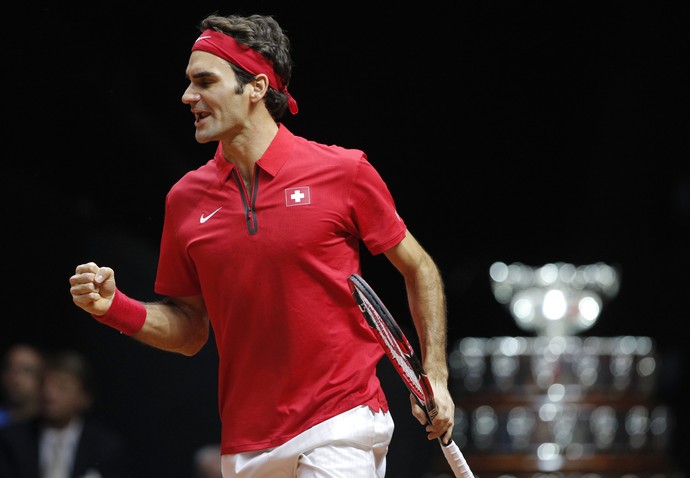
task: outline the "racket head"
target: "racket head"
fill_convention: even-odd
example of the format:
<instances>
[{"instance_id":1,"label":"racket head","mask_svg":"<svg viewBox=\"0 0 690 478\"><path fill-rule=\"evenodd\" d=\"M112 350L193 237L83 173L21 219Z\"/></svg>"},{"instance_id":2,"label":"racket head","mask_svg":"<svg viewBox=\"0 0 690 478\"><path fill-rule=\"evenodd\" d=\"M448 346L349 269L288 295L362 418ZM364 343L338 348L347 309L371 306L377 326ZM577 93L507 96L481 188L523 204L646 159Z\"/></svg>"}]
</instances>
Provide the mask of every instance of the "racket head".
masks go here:
<instances>
[{"instance_id":1,"label":"racket head","mask_svg":"<svg viewBox=\"0 0 690 478\"><path fill-rule=\"evenodd\" d=\"M429 422L433 420L437 412L433 396L433 391L420 361L413 348L397 323L382 301L364 279L357 274L352 274L348 280L351 292L359 308L385 353L402 379L405 385L417 402L427 415Z\"/></svg>"},{"instance_id":2,"label":"racket head","mask_svg":"<svg viewBox=\"0 0 690 478\"><path fill-rule=\"evenodd\" d=\"M384 351L417 403L425 412L428 421L430 424L438 412L434 399L432 387L420 362L409 342L393 317L371 287L358 274L352 274L348 281L351 292L360 310ZM445 444L440 436L438 439L444 455L456 478L475 478L464 457L452 438Z\"/></svg>"}]
</instances>

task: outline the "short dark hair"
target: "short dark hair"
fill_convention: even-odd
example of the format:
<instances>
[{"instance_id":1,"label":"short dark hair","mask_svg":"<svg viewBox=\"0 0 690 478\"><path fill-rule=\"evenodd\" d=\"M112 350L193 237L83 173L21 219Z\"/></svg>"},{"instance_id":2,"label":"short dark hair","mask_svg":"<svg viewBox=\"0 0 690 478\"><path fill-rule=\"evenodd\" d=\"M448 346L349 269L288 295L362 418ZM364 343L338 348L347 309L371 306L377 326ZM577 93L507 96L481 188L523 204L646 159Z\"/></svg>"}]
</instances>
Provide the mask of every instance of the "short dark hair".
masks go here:
<instances>
[{"instance_id":1,"label":"short dark hair","mask_svg":"<svg viewBox=\"0 0 690 478\"><path fill-rule=\"evenodd\" d=\"M285 86L289 85L293 65L290 52L291 44L289 39L280 25L272 16L255 14L248 16L231 15L223 16L212 14L203 19L199 26L200 31L211 29L231 36L238 42L248 46L258 52L272 63L275 74L283 79ZM288 106L288 95L280 92L270 87L264 99L267 109L276 121L283 116ZM246 84L256 77L236 65L230 63L240 83L240 94Z\"/></svg>"},{"instance_id":2,"label":"short dark hair","mask_svg":"<svg viewBox=\"0 0 690 478\"><path fill-rule=\"evenodd\" d=\"M75 350L61 350L56 352L48 353L45 365L45 371L53 371L66 373L76 378L80 383L85 393L92 397L96 394L94 372L89 360L81 353Z\"/></svg>"}]
</instances>

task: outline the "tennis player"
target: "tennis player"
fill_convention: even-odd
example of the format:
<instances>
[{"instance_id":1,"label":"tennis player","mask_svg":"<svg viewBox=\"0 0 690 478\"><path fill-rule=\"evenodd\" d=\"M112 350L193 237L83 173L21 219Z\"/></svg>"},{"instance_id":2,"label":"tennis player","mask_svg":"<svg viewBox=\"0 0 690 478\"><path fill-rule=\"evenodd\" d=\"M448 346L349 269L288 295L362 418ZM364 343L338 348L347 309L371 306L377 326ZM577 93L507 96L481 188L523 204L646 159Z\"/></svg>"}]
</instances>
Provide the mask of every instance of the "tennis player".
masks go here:
<instances>
[{"instance_id":1,"label":"tennis player","mask_svg":"<svg viewBox=\"0 0 690 478\"><path fill-rule=\"evenodd\" d=\"M77 266L69 281L73 302L101 322L141 342L163 350L191 356L203 347L213 329L219 354L219 406L222 425L221 449L223 477L297 477L302 478L383 477L394 423L375 371L383 352L348 291L348 276L360 271L360 243L374 255L384 254L403 276L411 312L419 337L421 354L439 405L439 413L427 430L428 440L451 436L455 408L447 386L446 305L441 275L434 261L407 228L386 185L363 151L316 143L292 134L279 120L285 112L298 113L297 103L288 90L292 64L289 39L272 16L209 16L200 22L200 34L192 46L186 73L189 82L181 101L191 109L198 143L218 142L214 158L180 178L167 195L155 291L167 299L144 303L128 297L116 284L114 269L89 262ZM413 416L426 425L425 413L411 401Z\"/></svg>"}]
</instances>

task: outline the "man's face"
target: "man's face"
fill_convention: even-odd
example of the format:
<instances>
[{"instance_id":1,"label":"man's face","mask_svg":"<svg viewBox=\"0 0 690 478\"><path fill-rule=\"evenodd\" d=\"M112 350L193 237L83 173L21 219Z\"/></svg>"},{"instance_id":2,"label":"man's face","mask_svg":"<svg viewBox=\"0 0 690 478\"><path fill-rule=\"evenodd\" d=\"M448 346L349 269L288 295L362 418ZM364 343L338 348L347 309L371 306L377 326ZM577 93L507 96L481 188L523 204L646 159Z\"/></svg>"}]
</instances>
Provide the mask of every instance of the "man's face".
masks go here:
<instances>
[{"instance_id":1,"label":"man's face","mask_svg":"<svg viewBox=\"0 0 690 478\"><path fill-rule=\"evenodd\" d=\"M212 54L201 51L195 51L190 56L186 74L190 82L182 97L182 102L190 106L195 118L196 138L199 143L222 140L225 135L233 136L233 131L241 129L247 119L249 107L250 88L245 88L243 93L237 93L238 85L237 77L229 64L224 60Z\"/></svg>"},{"instance_id":2,"label":"man's face","mask_svg":"<svg viewBox=\"0 0 690 478\"><path fill-rule=\"evenodd\" d=\"M43 415L48 422L55 426L61 427L67 425L71 419L83 413L90 406L90 398L84 389L78 378L69 373L55 370L46 370L44 377L42 389L42 409Z\"/></svg>"},{"instance_id":3,"label":"man's face","mask_svg":"<svg viewBox=\"0 0 690 478\"><path fill-rule=\"evenodd\" d=\"M32 402L37 400L40 394L41 386L41 378L43 366L43 360L41 356L38 352L27 346L18 346L8 352L6 359L5 365L2 371L2 387L5 398L10 405L20 405L30 401Z\"/></svg>"}]
</instances>

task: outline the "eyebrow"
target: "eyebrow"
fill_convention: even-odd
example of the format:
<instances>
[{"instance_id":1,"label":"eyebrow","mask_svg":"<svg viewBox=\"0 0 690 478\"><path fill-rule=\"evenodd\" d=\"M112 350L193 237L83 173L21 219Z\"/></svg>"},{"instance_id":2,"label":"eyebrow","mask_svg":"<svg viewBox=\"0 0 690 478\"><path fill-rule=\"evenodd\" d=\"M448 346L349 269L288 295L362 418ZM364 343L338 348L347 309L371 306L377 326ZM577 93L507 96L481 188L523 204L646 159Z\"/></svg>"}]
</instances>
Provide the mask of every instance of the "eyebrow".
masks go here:
<instances>
[{"instance_id":1,"label":"eyebrow","mask_svg":"<svg viewBox=\"0 0 690 478\"><path fill-rule=\"evenodd\" d=\"M189 75L184 75L189 79L197 79L210 77L214 77L218 76L217 74L207 71L203 71L196 73L190 77Z\"/></svg>"}]
</instances>

